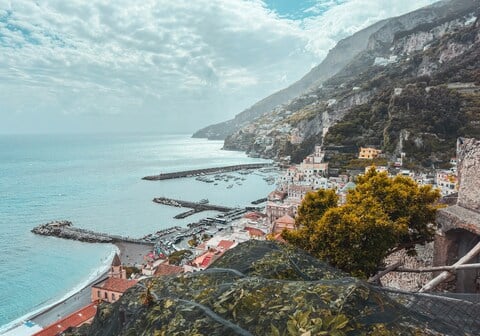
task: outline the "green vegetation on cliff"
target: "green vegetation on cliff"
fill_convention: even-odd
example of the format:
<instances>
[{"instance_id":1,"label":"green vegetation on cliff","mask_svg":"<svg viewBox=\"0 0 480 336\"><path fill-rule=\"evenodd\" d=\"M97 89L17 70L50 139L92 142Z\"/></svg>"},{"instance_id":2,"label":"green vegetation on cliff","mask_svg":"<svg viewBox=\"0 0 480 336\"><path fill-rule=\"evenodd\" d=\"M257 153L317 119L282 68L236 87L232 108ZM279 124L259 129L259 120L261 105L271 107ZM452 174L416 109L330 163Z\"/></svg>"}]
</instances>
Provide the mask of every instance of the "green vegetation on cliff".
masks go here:
<instances>
[{"instance_id":1,"label":"green vegetation on cliff","mask_svg":"<svg viewBox=\"0 0 480 336\"><path fill-rule=\"evenodd\" d=\"M266 241L249 241L229 250L206 271L147 280L128 290L117 303L110 305L101 305L91 326L69 331L66 336L128 336L166 335L170 336L197 335L213 336L244 335L301 336L312 335L465 335L472 331L477 322L452 324L452 317L460 318L460 313L477 308L458 303L453 307L457 314L446 316L439 312L445 308L442 300L433 305L430 297L415 296L381 290L357 279L352 278L299 250ZM143 299L147 291L154 299L146 305Z\"/></svg>"}]
</instances>

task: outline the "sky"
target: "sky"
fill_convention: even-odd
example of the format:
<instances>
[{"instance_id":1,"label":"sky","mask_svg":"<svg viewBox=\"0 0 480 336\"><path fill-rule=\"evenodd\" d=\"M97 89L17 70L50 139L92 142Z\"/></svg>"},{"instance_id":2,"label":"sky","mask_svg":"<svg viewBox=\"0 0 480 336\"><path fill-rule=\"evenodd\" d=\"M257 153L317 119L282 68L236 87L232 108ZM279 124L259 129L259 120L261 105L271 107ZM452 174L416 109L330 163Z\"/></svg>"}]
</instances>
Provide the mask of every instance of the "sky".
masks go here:
<instances>
[{"instance_id":1,"label":"sky","mask_svg":"<svg viewBox=\"0 0 480 336\"><path fill-rule=\"evenodd\" d=\"M0 133L156 132L161 133L189 133L215 122L227 120L267 96L299 79L323 59L336 42L384 18L400 15L435 2L431 0L146 0L139 1L127 0L0 0Z\"/></svg>"}]
</instances>

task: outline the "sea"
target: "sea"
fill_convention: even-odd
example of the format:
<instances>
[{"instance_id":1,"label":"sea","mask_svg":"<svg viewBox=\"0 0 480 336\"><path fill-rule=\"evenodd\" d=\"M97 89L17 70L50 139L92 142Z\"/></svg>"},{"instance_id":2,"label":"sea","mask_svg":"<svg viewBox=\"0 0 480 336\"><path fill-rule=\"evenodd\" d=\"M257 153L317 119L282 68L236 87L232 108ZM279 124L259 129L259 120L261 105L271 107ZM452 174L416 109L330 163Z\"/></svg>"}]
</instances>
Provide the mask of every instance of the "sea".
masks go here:
<instances>
[{"instance_id":1,"label":"sea","mask_svg":"<svg viewBox=\"0 0 480 336\"><path fill-rule=\"evenodd\" d=\"M139 237L175 225L183 226L212 214L203 213L181 220L174 220L173 216L185 210L156 204L151 201L155 197L162 196L195 201L208 198L210 203L229 206L247 206L252 201L266 196L275 187L266 181L264 173L256 172L243 176L247 179L239 183L219 181L217 185L190 178L162 181L144 181L141 177L160 173L245 163L268 162L264 160L249 158L244 153L221 150L223 142L191 138L187 135L103 134L55 135L0 135L0 332L79 290L107 268L116 250L111 244L92 244L35 235L29 231L35 226L55 220L70 220L78 227L133 237Z\"/></svg>"}]
</instances>

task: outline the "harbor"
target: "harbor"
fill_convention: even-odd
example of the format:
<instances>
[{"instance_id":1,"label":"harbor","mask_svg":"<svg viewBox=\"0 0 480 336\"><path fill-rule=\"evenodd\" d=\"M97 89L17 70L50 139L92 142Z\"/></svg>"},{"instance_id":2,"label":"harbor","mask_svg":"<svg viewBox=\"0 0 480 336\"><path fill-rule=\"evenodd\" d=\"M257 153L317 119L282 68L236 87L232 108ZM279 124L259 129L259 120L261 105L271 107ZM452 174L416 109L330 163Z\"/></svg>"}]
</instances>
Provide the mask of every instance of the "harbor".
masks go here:
<instances>
[{"instance_id":1,"label":"harbor","mask_svg":"<svg viewBox=\"0 0 480 336\"><path fill-rule=\"evenodd\" d=\"M199 169L167 173L163 173L156 175L146 176L141 179L152 181L165 180L181 178L195 177L213 174L232 172L237 171L248 170L252 170L269 167L273 165L269 163L254 163L252 164L246 164L218 167Z\"/></svg>"}]
</instances>

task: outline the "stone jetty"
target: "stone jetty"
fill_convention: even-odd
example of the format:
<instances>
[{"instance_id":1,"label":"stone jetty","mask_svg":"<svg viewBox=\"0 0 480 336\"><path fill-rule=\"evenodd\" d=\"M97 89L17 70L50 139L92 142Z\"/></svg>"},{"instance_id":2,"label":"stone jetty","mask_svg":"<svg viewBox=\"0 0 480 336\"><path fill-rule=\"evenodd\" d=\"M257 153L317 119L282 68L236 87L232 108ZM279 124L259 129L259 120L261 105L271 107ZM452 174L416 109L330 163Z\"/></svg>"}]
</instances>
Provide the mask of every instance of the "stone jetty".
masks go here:
<instances>
[{"instance_id":1,"label":"stone jetty","mask_svg":"<svg viewBox=\"0 0 480 336\"><path fill-rule=\"evenodd\" d=\"M163 197L153 198L153 202L164 205L188 208L193 209L175 216L176 219L185 218L196 213L204 211L209 211L228 212L234 210L234 208L224 206L214 205L207 203L186 201L174 199Z\"/></svg>"},{"instance_id":2,"label":"stone jetty","mask_svg":"<svg viewBox=\"0 0 480 336\"><path fill-rule=\"evenodd\" d=\"M135 239L122 236L96 232L94 231L74 227L71 221L54 221L46 224L40 225L32 229L31 232L39 235L56 237L66 239L75 240L83 242L98 243L110 243L123 242L143 244L151 244L151 242L141 239Z\"/></svg>"},{"instance_id":3,"label":"stone jetty","mask_svg":"<svg viewBox=\"0 0 480 336\"><path fill-rule=\"evenodd\" d=\"M163 173L156 175L149 176L143 177L143 180L149 180L153 181L158 180L164 180L180 178L194 177L199 176L219 173L234 172L232 171L247 170L258 169L267 167L272 165L269 163L255 163L253 164L248 164L236 165L220 167L191 170L177 172L167 173Z\"/></svg>"}]
</instances>

